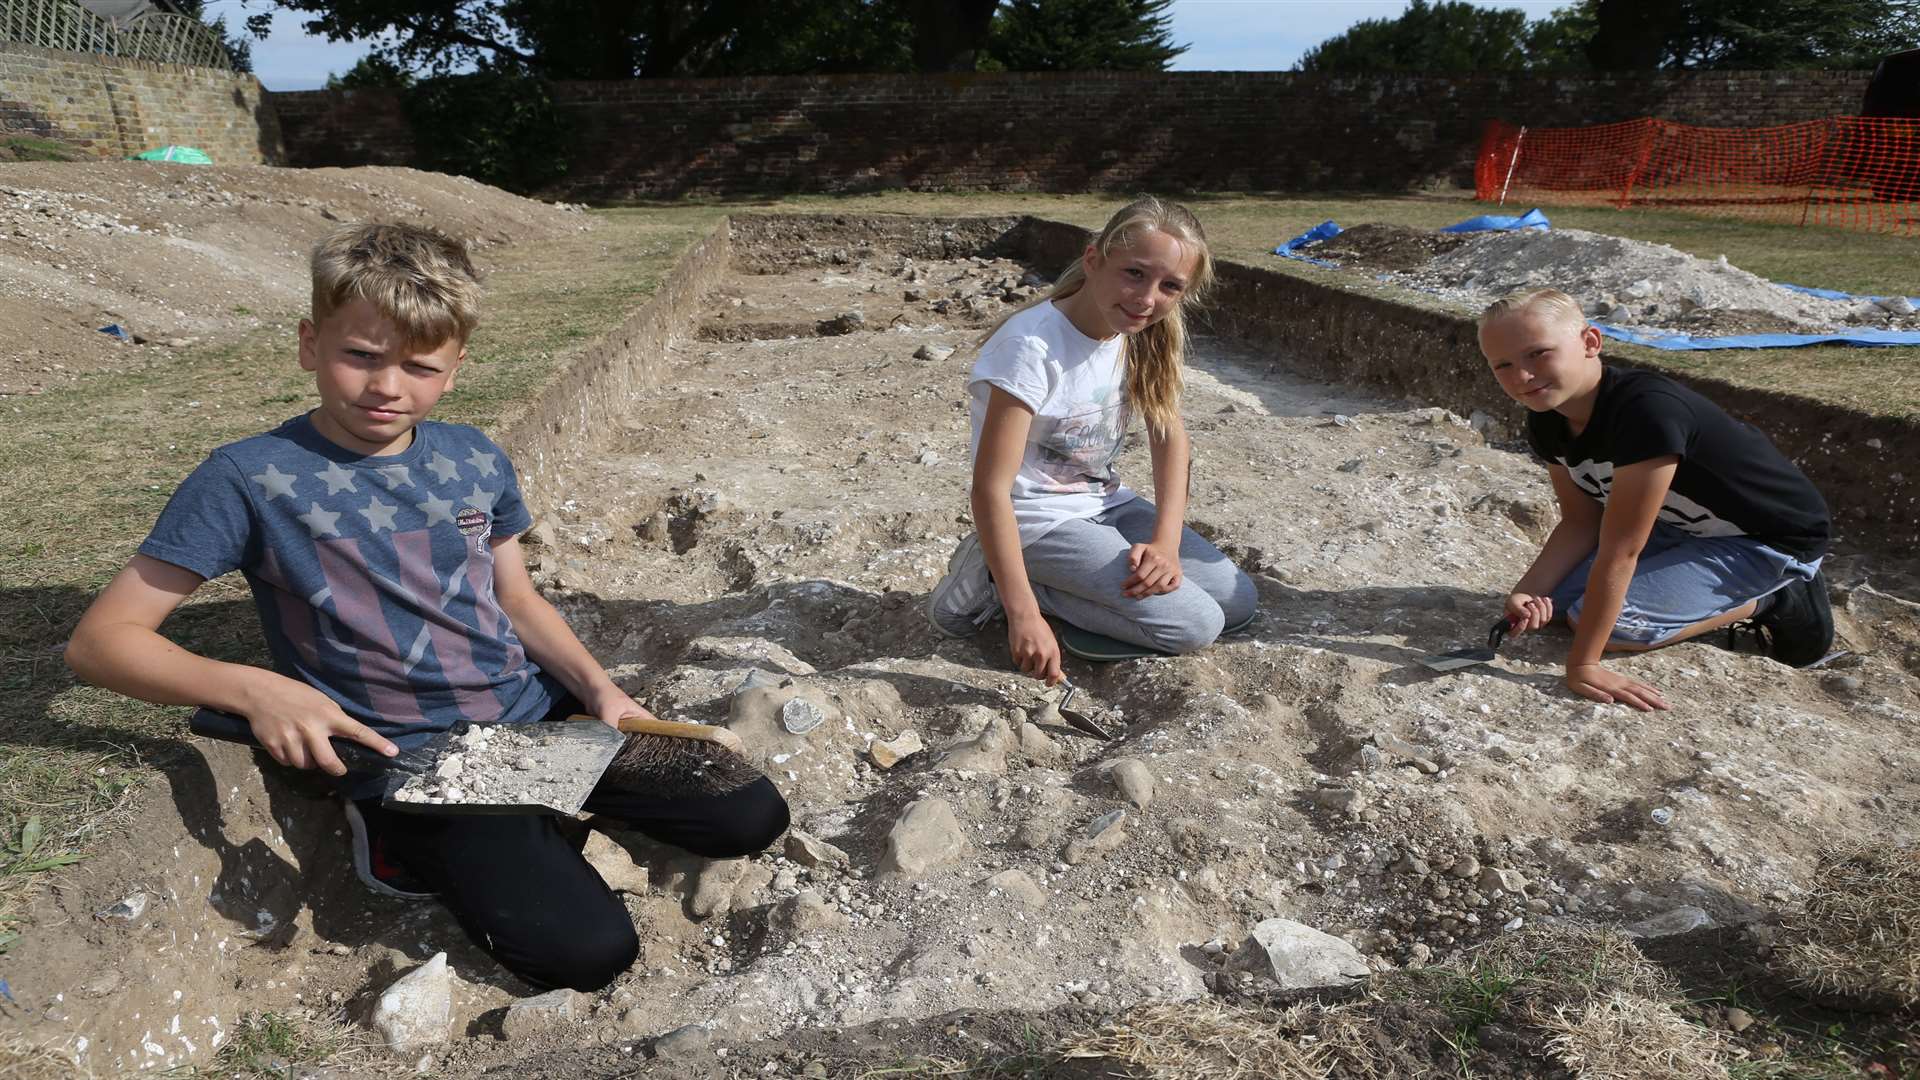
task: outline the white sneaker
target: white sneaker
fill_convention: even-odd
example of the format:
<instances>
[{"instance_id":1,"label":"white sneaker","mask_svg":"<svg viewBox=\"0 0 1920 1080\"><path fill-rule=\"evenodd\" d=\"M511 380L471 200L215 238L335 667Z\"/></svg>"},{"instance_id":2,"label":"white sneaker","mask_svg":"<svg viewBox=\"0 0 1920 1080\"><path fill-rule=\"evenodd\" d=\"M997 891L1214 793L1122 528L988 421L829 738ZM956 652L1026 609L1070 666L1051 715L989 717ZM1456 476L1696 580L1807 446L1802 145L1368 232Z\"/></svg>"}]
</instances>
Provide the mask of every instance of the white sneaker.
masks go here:
<instances>
[{"instance_id":1,"label":"white sneaker","mask_svg":"<svg viewBox=\"0 0 1920 1080\"><path fill-rule=\"evenodd\" d=\"M978 632L984 625L1002 612L1002 605L992 581L978 533L967 536L959 543L949 560L947 573L930 594L928 613L930 621L937 630L950 637L968 637Z\"/></svg>"}]
</instances>

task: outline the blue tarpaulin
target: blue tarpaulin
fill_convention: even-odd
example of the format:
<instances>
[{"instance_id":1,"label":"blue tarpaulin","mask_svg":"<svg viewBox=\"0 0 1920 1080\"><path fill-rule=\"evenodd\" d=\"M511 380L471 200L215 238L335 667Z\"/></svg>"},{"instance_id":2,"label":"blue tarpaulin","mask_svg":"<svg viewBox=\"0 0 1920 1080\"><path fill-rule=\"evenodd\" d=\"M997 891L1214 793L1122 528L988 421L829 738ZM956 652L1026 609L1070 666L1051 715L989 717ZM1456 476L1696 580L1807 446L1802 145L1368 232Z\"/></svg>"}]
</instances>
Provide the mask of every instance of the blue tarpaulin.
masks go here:
<instances>
[{"instance_id":1,"label":"blue tarpaulin","mask_svg":"<svg viewBox=\"0 0 1920 1080\"><path fill-rule=\"evenodd\" d=\"M1274 254L1325 267L1336 267L1335 263L1299 254L1296 249L1332 238L1340 234L1344 230L1332 220L1328 220L1301 234L1283 243L1274 249Z\"/></svg>"},{"instance_id":2,"label":"blue tarpaulin","mask_svg":"<svg viewBox=\"0 0 1920 1080\"><path fill-rule=\"evenodd\" d=\"M1867 347L1920 345L1920 331L1858 328L1822 334L1765 333L1710 337L1628 330L1597 322L1593 324L1607 337L1657 349L1675 351L1730 349L1787 348L1824 344L1838 344ZM1488 215L1471 218L1438 231L1449 233L1550 229L1548 219L1537 208L1517 217ZM1337 264L1299 253L1298 249L1336 236L1345 230L1330 219L1273 249L1276 255L1331 268ZM1884 297L1860 297L1839 291L1776 282L1782 288L1827 299L1881 301ZM1911 297L1908 302L1920 309L1920 297Z\"/></svg>"},{"instance_id":3,"label":"blue tarpaulin","mask_svg":"<svg viewBox=\"0 0 1920 1080\"><path fill-rule=\"evenodd\" d=\"M1439 229L1444 233L1467 233L1483 231L1507 231L1522 230L1548 231L1551 227L1548 219L1537 207L1520 216L1482 215Z\"/></svg>"}]
</instances>

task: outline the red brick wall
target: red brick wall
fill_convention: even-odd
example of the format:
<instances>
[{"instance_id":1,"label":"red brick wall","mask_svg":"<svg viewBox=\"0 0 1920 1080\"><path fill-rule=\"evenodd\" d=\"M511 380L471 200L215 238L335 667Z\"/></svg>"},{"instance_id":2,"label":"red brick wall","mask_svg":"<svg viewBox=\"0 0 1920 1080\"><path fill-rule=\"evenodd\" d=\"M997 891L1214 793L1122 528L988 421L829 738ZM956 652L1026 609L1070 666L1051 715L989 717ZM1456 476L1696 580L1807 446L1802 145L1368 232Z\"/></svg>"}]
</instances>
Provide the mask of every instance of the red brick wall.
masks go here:
<instances>
[{"instance_id":1,"label":"red brick wall","mask_svg":"<svg viewBox=\"0 0 1920 1080\"><path fill-rule=\"evenodd\" d=\"M13 42L0 42L0 133L57 139L105 157L123 157L171 143L202 148L219 164L252 164L278 162L281 152L278 127L266 93L254 76L218 69L166 64L92 54L51 50Z\"/></svg>"},{"instance_id":2,"label":"red brick wall","mask_svg":"<svg viewBox=\"0 0 1920 1080\"><path fill-rule=\"evenodd\" d=\"M1042 190L1401 190L1439 179L1469 184L1471 160L1484 122L1497 117L1534 126L1567 126L1653 116L1710 126L1761 126L1857 112L1866 72L1694 73L1605 77L1337 76L1278 73L854 75L850 76L560 83L552 93L575 134L569 179L548 194L601 201L693 194L922 188ZM393 94L366 90L274 94L291 164L413 163L411 135Z\"/></svg>"}]
</instances>

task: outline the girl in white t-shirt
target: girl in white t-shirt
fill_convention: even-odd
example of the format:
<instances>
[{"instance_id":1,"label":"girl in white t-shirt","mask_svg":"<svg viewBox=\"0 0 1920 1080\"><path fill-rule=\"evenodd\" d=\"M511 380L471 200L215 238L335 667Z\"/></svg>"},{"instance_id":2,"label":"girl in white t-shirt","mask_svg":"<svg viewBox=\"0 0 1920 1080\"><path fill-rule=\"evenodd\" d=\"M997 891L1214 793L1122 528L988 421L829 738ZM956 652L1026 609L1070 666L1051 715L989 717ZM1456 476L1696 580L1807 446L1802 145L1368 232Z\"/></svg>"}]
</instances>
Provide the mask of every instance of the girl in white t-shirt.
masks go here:
<instances>
[{"instance_id":1,"label":"girl in white t-shirt","mask_svg":"<svg viewBox=\"0 0 1920 1080\"><path fill-rule=\"evenodd\" d=\"M978 531L961 542L930 601L934 626L953 636L968 636L1004 609L1012 657L1023 672L1053 684L1061 680L1060 647L1045 614L1095 633L1165 653L1191 653L1252 618L1256 604L1255 586L1224 555L1183 524L1189 485L1189 443L1178 410L1187 337L1183 313L1213 282L1213 264L1203 231L1187 208L1148 197L1123 207L1044 298L1010 315L984 339L970 377L973 473L971 504ZM1112 466L1134 415L1143 418L1149 435L1157 506L1121 484Z\"/></svg>"}]
</instances>

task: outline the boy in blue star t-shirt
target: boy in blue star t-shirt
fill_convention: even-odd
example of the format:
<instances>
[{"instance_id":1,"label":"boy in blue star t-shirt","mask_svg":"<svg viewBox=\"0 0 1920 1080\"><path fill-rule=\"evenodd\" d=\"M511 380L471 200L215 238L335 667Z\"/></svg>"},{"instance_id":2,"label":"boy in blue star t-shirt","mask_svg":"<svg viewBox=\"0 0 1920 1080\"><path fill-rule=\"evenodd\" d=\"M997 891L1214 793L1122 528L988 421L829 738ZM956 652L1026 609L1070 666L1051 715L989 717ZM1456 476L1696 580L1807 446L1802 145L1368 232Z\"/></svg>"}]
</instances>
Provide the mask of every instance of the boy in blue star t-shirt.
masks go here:
<instances>
[{"instance_id":1,"label":"boy in blue star t-shirt","mask_svg":"<svg viewBox=\"0 0 1920 1080\"><path fill-rule=\"evenodd\" d=\"M638 951L625 909L548 816L449 816L390 813L372 797L380 778L348 775L328 739L348 738L388 755L460 724L536 722L586 712L610 724L648 712L614 683L530 580L517 539L532 524L507 455L476 428L426 419L459 372L477 319L478 280L462 244L431 230L398 224L342 229L315 249L312 317L299 324L299 362L315 376L319 405L272 430L219 448L180 485L137 554L83 615L66 652L74 672L99 685L155 703L208 706L245 717L259 743L278 763L340 775L355 842L355 867L372 888L392 895L441 898L474 939L510 969L536 985L597 989L624 971ZM788 808L765 778L734 795L672 800L600 786L586 806L703 856L728 858L761 849L786 829ZM184 650L157 632L165 618L203 583L237 568L251 587L275 670L217 661Z\"/></svg>"}]
</instances>

